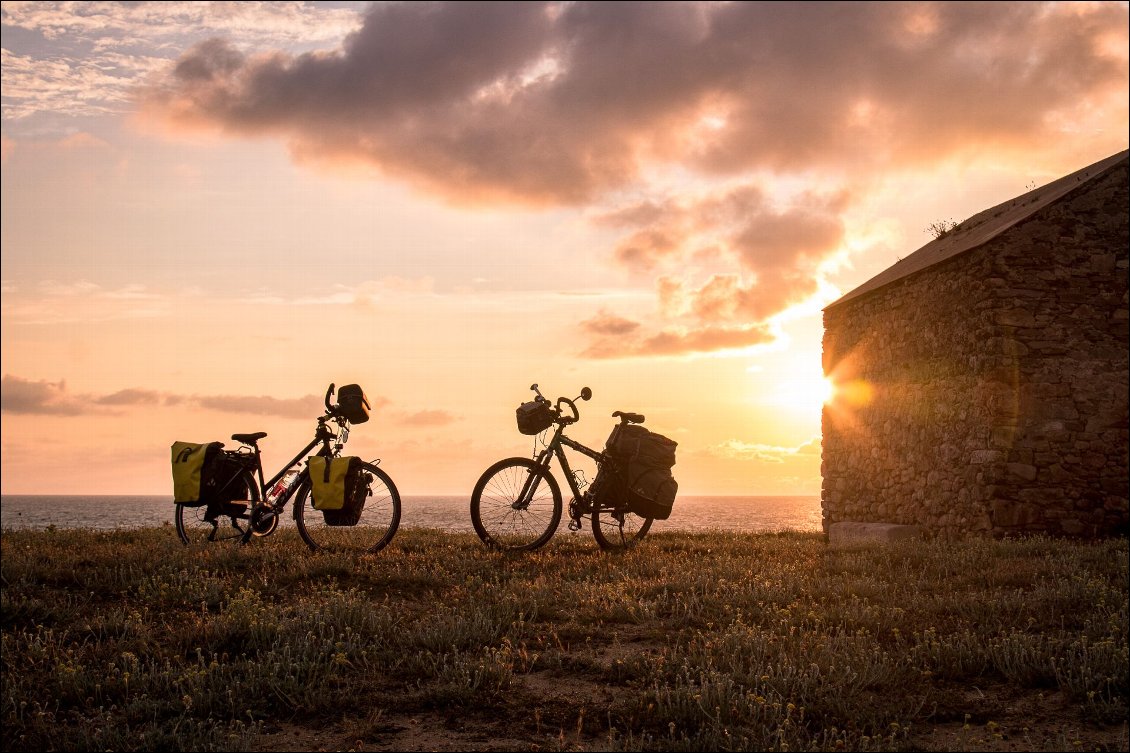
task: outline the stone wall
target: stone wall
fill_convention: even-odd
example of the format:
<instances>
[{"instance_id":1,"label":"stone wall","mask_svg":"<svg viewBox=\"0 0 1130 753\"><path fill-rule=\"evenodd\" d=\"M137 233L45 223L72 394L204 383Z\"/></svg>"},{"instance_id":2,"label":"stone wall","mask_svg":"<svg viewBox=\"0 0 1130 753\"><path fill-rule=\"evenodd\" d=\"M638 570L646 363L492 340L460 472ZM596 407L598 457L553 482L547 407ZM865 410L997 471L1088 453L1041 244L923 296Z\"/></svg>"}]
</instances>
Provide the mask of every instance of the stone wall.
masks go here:
<instances>
[{"instance_id":1,"label":"stone wall","mask_svg":"<svg viewBox=\"0 0 1130 753\"><path fill-rule=\"evenodd\" d=\"M977 248L825 311L824 367L842 388L823 416L823 524L853 521L917 524L938 532L1003 534L1036 530L1077 536L1126 532L1127 522L1128 205L1126 162Z\"/></svg>"}]
</instances>

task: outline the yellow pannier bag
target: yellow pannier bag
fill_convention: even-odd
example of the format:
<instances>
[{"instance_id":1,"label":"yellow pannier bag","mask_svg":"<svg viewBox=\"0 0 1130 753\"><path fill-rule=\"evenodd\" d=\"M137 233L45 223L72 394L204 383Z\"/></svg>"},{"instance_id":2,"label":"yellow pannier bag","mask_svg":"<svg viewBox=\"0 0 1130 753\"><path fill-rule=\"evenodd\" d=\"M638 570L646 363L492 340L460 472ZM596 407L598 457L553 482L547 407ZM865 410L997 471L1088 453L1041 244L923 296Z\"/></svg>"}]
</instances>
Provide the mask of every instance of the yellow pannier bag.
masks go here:
<instances>
[{"instance_id":1,"label":"yellow pannier bag","mask_svg":"<svg viewBox=\"0 0 1130 753\"><path fill-rule=\"evenodd\" d=\"M223 443L217 442L203 444L178 441L171 445L171 459L174 488L174 502L187 505L203 505L208 502L201 497L202 475L205 464L221 450Z\"/></svg>"},{"instance_id":2,"label":"yellow pannier bag","mask_svg":"<svg viewBox=\"0 0 1130 753\"><path fill-rule=\"evenodd\" d=\"M340 510L345 505L346 483L352 463L357 458L349 457L340 457L329 460L319 455L308 459L309 472L312 486L313 507L318 510Z\"/></svg>"},{"instance_id":3,"label":"yellow pannier bag","mask_svg":"<svg viewBox=\"0 0 1130 753\"><path fill-rule=\"evenodd\" d=\"M364 463L359 457L347 457L335 458L328 462L325 457L311 457L308 462L314 508L321 511L327 526L352 526L358 523L369 495L372 476L364 471Z\"/></svg>"}]
</instances>

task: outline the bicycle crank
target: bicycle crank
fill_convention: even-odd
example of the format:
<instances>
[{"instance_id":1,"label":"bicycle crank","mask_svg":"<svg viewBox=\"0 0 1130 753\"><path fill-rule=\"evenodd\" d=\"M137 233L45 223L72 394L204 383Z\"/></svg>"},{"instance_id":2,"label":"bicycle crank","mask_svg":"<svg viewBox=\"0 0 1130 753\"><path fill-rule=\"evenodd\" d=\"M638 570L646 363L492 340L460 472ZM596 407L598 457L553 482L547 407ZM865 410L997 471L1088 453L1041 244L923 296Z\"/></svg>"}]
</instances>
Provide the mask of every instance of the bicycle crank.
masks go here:
<instances>
[{"instance_id":1,"label":"bicycle crank","mask_svg":"<svg viewBox=\"0 0 1130 753\"><path fill-rule=\"evenodd\" d=\"M255 536L266 536L274 532L278 525L279 521L278 513L273 509L267 505L258 506L252 513L251 518L251 525L252 531Z\"/></svg>"}]
</instances>

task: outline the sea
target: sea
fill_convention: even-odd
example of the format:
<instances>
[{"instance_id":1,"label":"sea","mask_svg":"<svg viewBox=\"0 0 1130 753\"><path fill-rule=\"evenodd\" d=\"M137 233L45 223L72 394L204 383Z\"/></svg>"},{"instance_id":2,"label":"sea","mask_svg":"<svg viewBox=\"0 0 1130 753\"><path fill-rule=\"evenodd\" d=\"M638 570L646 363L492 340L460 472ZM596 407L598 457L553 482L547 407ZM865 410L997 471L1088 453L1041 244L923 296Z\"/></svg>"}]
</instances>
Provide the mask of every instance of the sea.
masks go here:
<instances>
[{"instance_id":1,"label":"sea","mask_svg":"<svg viewBox=\"0 0 1130 753\"><path fill-rule=\"evenodd\" d=\"M45 529L49 527L107 529L162 526L173 522L174 506L171 496L88 496L4 495L0 498L0 529L9 530L19 528ZM788 530L811 532L822 530L819 496L687 496L677 498L671 519L654 523L653 531L689 531L722 530L740 532L774 532ZM401 528L430 528L453 532L472 532L468 498L464 496L410 496L402 499ZM293 520L288 513L283 521Z\"/></svg>"}]
</instances>

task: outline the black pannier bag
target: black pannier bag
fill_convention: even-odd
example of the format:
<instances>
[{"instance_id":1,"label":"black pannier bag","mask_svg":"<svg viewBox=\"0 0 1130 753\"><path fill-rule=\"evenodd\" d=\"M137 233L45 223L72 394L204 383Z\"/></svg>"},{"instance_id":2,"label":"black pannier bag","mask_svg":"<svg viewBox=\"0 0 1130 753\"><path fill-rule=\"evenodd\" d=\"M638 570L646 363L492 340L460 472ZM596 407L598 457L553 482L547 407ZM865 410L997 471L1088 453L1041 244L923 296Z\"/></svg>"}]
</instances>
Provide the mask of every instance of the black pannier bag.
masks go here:
<instances>
[{"instance_id":1,"label":"black pannier bag","mask_svg":"<svg viewBox=\"0 0 1130 753\"><path fill-rule=\"evenodd\" d=\"M340 510L324 510L323 515L325 522L328 526L354 526L358 524L368 498L371 494L370 486L373 476L362 469L358 458L358 464L355 469L351 467L346 479L345 490L345 500L343 506Z\"/></svg>"},{"instance_id":2,"label":"black pannier bag","mask_svg":"<svg viewBox=\"0 0 1130 753\"><path fill-rule=\"evenodd\" d=\"M359 424L369 421L371 406L361 387L356 384L342 386L338 393L338 407L342 415L352 424Z\"/></svg>"},{"instance_id":3,"label":"black pannier bag","mask_svg":"<svg viewBox=\"0 0 1130 753\"><path fill-rule=\"evenodd\" d=\"M205 466L202 473L201 490L208 508L204 519L212 520L222 515L240 515L246 512L250 493L245 472L254 467L255 460L253 454L234 451L223 451L216 454Z\"/></svg>"},{"instance_id":4,"label":"black pannier bag","mask_svg":"<svg viewBox=\"0 0 1130 753\"><path fill-rule=\"evenodd\" d=\"M678 488L678 484L669 470L675 463L676 442L638 425L626 424L616 427L608 440L607 453L618 461L623 471L623 482L629 510L637 515L662 520L669 519Z\"/></svg>"},{"instance_id":5,"label":"black pannier bag","mask_svg":"<svg viewBox=\"0 0 1130 753\"><path fill-rule=\"evenodd\" d=\"M640 516L664 521L670 517L679 486L669 469L652 468L633 476L629 482L628 505L630 511Z\"/></svg>"},{"instance_id":6,"label":"black pannier bag","mask_svg":"<svg viewBox=\"0 0 1130 753\"><path fill-rule=\"evenodd\" d=\"M548 402L544 400L535 400L521 404L516 410L516 418L519 432L526 435L537 435L551 426L553 422L553 414Z\"/></svg>"}]
</instances>

